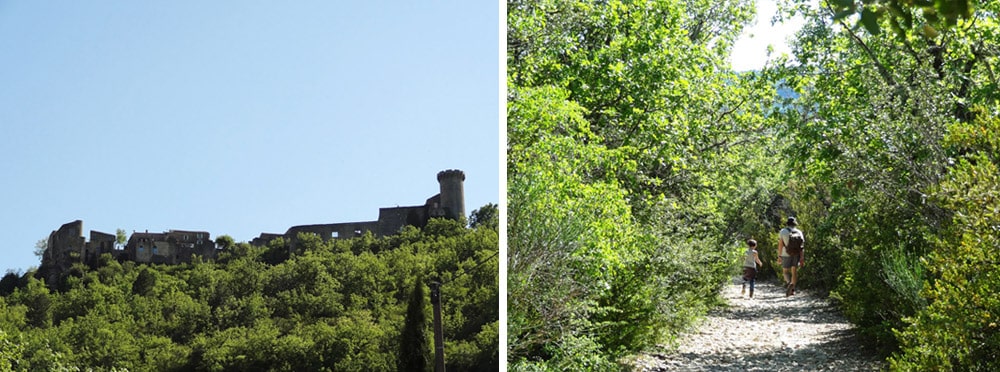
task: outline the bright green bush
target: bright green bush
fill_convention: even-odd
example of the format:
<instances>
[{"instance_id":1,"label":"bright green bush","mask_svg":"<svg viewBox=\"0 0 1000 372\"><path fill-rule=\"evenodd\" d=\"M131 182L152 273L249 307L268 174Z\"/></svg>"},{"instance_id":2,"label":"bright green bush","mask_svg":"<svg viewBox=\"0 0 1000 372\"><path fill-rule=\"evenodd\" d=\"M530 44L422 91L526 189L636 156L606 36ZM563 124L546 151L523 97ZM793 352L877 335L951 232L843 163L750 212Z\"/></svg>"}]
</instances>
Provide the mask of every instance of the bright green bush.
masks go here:
<instances>
[{"instance_id":1,"label":"bright green bush","mask_svg":"<svg viewBox=\"0 0 1000 372\"><path fill-rule=\"evenodd\" d=\"M24 346L16 335L10 335L6 332L0 329L0 370L5 371L13 371L18 365L18 360L23 354L24 350ZM4 308L0 308L0 310L7 310Z\"/></svg>"},{"instance_id":2,"label":"bright green bush","mask_svg":"<svg viewBox=\"0 0 1000 372\"><path fill-rule=\"evenodd\" d=\"M987 371L1000 370L1000 298L996 295L1000 289L1000 182L998 151L1000 147L1000 119L981 114L973 124L955 124L945 141L961 156L934 194L934 200L952 216L950 222L933 236L934 250L923 262L932 277L925 285L921 293L930 304L914 316L904 319L909 325L896 331L903 349L890 359L892 368L898 370L956 370Z\"/></svg>"},{"instance_id":3,"label":"bright green bush","mask_svg":"<svg viewBox=\"0 0 1000 372\"><path fill-rule=\"evenodd\" d=\"M647 259L637 245L640 234L635 229L625 192L612 180L594 176L625 165L621 156L600 146L577 142L594 137L582 123L581 108L564 100L566 92L545 88L520 91L523 99L509 108L518 125L511 127L515 134L508 187L508 243L508 359L515 365L540 361L560 368L581 367L585 365L572 365L572 358L563 360L565 353L576 353L559 345L590 345L600 351L587 359L611 360L623 350L635 350L647 342L656 302L648 297L647 281L635 281L633 269L640 268ZM520 125L544 127L541 131L528 130ZM549 135L554 130L560 134Z\"/></svg>"}]
</instances>

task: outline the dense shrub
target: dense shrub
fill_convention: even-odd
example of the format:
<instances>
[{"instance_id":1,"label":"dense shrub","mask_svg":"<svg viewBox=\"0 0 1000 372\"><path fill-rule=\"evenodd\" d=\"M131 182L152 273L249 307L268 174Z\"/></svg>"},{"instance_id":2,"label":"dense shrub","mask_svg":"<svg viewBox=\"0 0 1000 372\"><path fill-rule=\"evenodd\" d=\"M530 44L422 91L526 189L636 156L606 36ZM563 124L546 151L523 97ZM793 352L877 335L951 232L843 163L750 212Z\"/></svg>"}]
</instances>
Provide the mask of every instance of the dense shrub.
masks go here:
<instances>
[{"instance_id":1,"label":"dense shrub","mask_svg":"<svg viewBox=\"0 0 1000 372\"><path fill-rule=\"evenodd\" d=\"M959 158L947 177L933 193L935 201L953 217L931 237L934 249L922 262L933 277L924 284L922 294L930 303L915 315L905 319L909 326L896 331L903 349L891 358L893 368L899 370L974 370L988 371L1000 369L1000 298L996 294L1000 288L1000 185L999 157L1000 147L1000 119L980 113L977 121L971 124L957 124L951 127L946 141Z\"/></svg>"}]
</instances>

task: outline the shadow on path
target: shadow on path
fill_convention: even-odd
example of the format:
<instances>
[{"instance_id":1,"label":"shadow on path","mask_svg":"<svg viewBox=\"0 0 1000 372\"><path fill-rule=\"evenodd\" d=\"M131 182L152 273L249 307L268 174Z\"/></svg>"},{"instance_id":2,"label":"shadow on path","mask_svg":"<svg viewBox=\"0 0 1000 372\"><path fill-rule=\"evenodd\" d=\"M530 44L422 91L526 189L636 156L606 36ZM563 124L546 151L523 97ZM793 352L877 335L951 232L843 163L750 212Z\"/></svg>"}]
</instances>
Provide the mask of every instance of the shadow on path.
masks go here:
<instances>
[{"instance_id":1,"label":"shadow on path","mask_svg":"<svg viewBox=\"0 0 1000 372\"><path fill-rule=\"evenodd\" d=\"M796 295L785 297L783 286L773 283L758 283L754 300L740 295L740 285L727 285L722 294L728 304L711 311L697 330L683 337L678 350L640 356L633 365L635 371L871 371L884 368L884 363L872 352L864 348L854 329L828 300L812 295L808 290L797 291Z\"/></svg>"}]
</instances>

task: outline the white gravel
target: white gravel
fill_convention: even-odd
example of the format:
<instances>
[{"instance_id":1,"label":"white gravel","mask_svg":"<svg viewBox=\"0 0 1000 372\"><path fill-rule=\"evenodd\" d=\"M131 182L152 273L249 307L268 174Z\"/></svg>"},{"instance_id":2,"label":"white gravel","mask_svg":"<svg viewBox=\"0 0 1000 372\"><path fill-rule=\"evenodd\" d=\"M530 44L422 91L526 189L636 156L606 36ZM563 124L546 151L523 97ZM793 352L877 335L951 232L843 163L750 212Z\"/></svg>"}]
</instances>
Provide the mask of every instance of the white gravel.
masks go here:
<instances>
[{"instance_id":1,"label":"white gravel","mask_svg":"<svg viewBox=\"0 0 1000 372\"><path fill-rule=\"evenodd\" d=\"M885 363L859 343L855 336L854 328L836 309L830 302L813 295L808 289L797 290L795 296L785 297L784 288L773 282L758 282L754 299L741 296L739 284L727 286L722 293L729 305L710 312L702 324L693 333L682 336L678 350L652 353L639 356L633 362L633 370L642 372L665 371L875 371L885 368Z\"/></svg>"}]
</instances>

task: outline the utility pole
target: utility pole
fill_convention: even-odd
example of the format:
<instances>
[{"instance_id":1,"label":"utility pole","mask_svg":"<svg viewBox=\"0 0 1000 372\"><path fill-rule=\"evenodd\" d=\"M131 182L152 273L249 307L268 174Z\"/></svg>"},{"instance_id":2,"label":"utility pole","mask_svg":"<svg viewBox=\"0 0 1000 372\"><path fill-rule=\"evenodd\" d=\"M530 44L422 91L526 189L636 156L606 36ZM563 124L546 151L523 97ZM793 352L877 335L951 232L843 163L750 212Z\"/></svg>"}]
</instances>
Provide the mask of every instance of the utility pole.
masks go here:
<instances>
[{"instance_id":1,"label":"utility pole","mask_svg":"<svg viewBox=\"0 0 1000 372\"><path fill-rule=\"evenodd\" d=\"M440 289L441 283L437 281L433 281L430 283L431 291L431 300L433 307L433 324L435 351L435 372L445 372L444 351L443 331L441 315L441 308Z\"/></svg>"}]
</instances>

